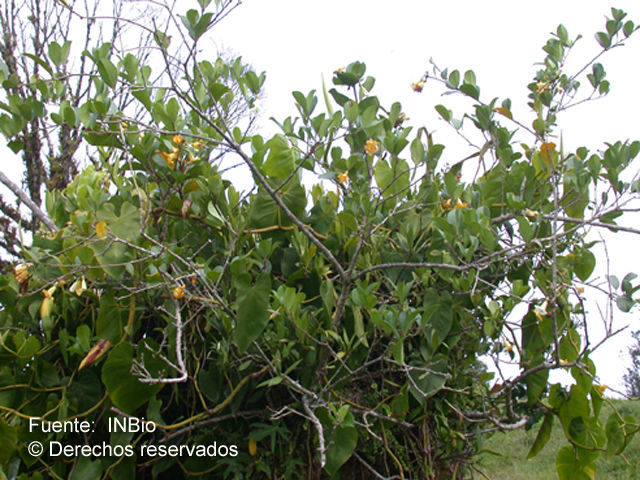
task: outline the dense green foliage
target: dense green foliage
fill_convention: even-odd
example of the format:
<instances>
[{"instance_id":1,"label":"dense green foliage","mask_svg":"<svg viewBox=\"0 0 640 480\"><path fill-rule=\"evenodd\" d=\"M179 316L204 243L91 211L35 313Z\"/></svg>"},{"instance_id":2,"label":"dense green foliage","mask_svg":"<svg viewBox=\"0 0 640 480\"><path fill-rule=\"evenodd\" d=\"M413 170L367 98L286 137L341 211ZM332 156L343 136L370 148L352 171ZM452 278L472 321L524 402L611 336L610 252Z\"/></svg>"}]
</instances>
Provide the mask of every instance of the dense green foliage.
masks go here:
<instances>
[{"instance_id":1,"label":"dense green foliage","mask_svg":"<svg viewBox=\"0 0 640 480\"><path fill-rule=\"evenodd\" d=\"M411 129L399 103L383 106L373 94L374 80L359 61L335 72L332 89L322 92L326 111L319 113L317 93L293 92L299 116L281 121L281 133L269 138L247 133L228 119L234 100L253 106L265 77L238 61L198 59L195 47L215 15L202 0L202 11L190 10L180 19L195 48L168 86L151 85L152 67L133 54L114 55L110 43L83 55L97 67L92 98L76 106L61 101L52 121L82 130L83 140L97 152L96 165L85 168L63 191L47 190L45 208L55 228L37 233L12 273L0 278L0 347L0 468L6 477L100 478L171 477L190 474L213 478L372 478L372 472L409 478L464 478L484 433L529 426L544 418L530 455L543 448L555 420L568 440L555 459L561 479L593 478L598 455L620 453L638 429L635 417L614 412L604 424L600 419L603 389L596 383L581 293L597 262L585 237L587 225L617 229L618 206L638 192L638 183L625 183L620 175L640 151L640 142L615 142L600 152L566 151L552 140L560 112L579 98L578 78L563 72L564 59L574 43L562 26L546 45L543 67L529 87L534 122L514 119L509 99L482 101L474 73L434 69L413 87L418 91L431 81L469 99L471 107L464 117L485 142L476 153L451 166L442 163L446 151L425 128ZM61 439L71 445L133 445L132 456L31 457L24 446L35 439L49 445ZM56 103L56 47L42 61L52 76L40 80L36 91L0 121L18 123L43 112L45 103ZM237 455L162 457L139 454L143 445L214 445L237 446ZM95 422L92 433L65 435L28 430L30 417L46 421L80 419ZM636 30L616 9L597 39L605 52ZM221 173L231 158L244 162L256 186L247 193L239 192ZM143 418L156 423L155 432L108 433L106 426L113 417ZM518 361L518 376L494 379L481 360L482 356ZM609 91L601 64L591 62L588 78L597 94ZM136 120L113 100L126 91L145 114ZM153 36L170 72L172 63L170 36L157 30ZM569 387L548 383L552 369L569 369L576 383ZM627 311L634 305L633 288L623 288L617 304ZM458 131L463 125L445 105L435 107ZM530 137L529 145L516 143L516 131Z\"/></svg>"}]
</instances>

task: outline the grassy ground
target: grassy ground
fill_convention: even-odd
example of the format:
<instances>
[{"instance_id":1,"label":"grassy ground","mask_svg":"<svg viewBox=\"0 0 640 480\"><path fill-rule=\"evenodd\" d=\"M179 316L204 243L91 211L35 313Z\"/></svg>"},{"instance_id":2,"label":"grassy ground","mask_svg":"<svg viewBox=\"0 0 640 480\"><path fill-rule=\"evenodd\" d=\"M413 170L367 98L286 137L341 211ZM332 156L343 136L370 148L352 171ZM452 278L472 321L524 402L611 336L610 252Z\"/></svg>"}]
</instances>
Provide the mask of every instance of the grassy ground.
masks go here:
<instances>
[{"instance_id":1,"label":"grassy ground","mask_svg":"<svg viewBox=\"0 0 640 480\"><path fill-rule=\"evenodd\" d=\"M549 441L542 451L534 459L527 460L526 456L536 437L538 428L536 427L527 432L522 430L505 433L497 433L486 442L485 449L497 452L502 452L500 456L484 453L480 456L479 468L486 476L475 474L474 479L488 478L492 480L548 480L557 479L555 464L555 456L557 451L567 443L557 421L555 421L552 435ZM596 478L606 480L640 480L640 434L639 432L624 452L625 460L620 457L605 459L603 454L598 460L597 465ZM640 419L640 401L627 401L615 400L614 405L624 414L631 413L636 419ZM611 407L605 404L600 419L604 423L612 411Z\"/></svg>"}]
</instances>

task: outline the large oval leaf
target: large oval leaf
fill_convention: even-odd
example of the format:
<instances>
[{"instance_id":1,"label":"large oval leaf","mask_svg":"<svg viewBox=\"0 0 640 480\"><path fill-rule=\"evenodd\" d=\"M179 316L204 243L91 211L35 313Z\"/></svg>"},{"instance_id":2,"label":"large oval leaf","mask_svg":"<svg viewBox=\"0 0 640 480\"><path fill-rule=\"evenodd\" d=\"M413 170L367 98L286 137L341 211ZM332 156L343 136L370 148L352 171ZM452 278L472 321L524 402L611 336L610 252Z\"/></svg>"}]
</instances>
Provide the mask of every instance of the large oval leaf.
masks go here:
<instances>
[{"instance_id":1,"label":"large oval leaf","mask_svg":"<svg viewBox=\"0 0 640 480\"><path fill-rule=\"evenodd\" d=\"M251 343L260 336L267 324L269 317L268 308L271 289L271 283L270 274L266 273L262 273L258 277L254 285L239 289L237 301L237 322L235 332L235 340L240 351L244 352Z\"/></svg>"}]
</instances>

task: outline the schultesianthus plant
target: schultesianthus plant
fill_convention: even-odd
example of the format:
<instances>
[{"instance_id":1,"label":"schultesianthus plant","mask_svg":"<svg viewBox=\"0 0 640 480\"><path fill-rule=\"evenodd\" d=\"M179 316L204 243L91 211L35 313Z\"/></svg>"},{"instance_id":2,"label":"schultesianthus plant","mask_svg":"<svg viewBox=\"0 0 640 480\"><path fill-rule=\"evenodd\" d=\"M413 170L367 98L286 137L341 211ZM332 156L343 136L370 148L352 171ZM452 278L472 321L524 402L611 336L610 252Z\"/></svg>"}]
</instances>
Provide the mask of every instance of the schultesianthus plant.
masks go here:
<instances>
[{"instance_id":1,"label":"schultesianthus plant","mask_svg":"<svg viewBox=\"0 0 640 480\"><path fill-rule=\"evenodd\" d=\"M41 227L11 273L0 278L1 323L0 388L2 471L27 477L83 475L88 478L197 475L218 478L468 478L482 439L495 431L535 427L539 433L529 455L535 456L544 446L555 421L560 424L568 443L556 455L560 479L593 478L598 455L621 453L639 428L635 419L615 411L605 422L599 418L604 396L591 355L598 345L590 334L582 297L596 263L588 228L640 233L620 223L625 203L637 198L638 182L622 180L640 150L640 142L610 142L600 151L566 151L556 137L563 109L581 101L580 75L564 72L564 60L575 44L562 25L544 47L547 56L528 89L533 119L516 119L508 99L483 99L474 74L433 67L411 87L418 93L433 83L470 100L464 117L483 141L462 161L447 160L447 151L425 127L411 128L399 102L385 107L373 93L374 80L359 61L335 72L321 112L316 93L292 92L299 116L280 121L281 132L268 138L234 124L233 108L254 106L265 78L238 60L204 59L197 42L224 10L224 2L205 2L181 18L189 53L180 63L166 31L152 31L168 84L153 85L145 58L103 47L83 54L96 68L92 97L76 105L62 102L54 122L78 129L96 158L63 189L48 189ZM64 442L132 446L131 455L34 460L24 445L33 439L49 445L60 437L24 428L31 417L45 422L81 419L98 424L91 434L69 433ZM603 53L618 45L637 29L616 8L597 38ZM155 445L217 445L217 456L144 456L140 447ZM110 432L98 425L118 416L153 423L154 428L138 432ZM228 165L240 161L250 172L254 188L242 193L223 175ZM633 277L627 276L611 293L623 311L635 305ZM594 60L586 77L597 95L608 92L603 67ZM434 107L457 131L466 127L444 104ZM552 370L568 370L574 380L570 386L549 382ZM508 375L500 369L506 358L518 364L518 374ZM41 87L53 99L54 73ZM487 371L486 358L494 360L499 374ZM123 106L115 100L126 93L132 102Z\"/></svg>"}]
</instances>

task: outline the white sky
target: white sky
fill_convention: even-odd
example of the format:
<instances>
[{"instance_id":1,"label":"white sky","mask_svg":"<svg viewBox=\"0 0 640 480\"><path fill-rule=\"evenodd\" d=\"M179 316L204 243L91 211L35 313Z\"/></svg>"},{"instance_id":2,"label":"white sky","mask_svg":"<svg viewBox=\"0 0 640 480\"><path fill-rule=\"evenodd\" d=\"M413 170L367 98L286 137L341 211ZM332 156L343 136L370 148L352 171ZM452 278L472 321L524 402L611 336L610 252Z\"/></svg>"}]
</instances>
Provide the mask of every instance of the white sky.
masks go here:
<instances>
[{"instance_id":1,"label":"white sky","mask_svg":"<svg viewBox=\"0 0 640 480\"><path fill-rule=\"evenodd\" d=\"M462 116L464 103L452 96L440 97L441 88L429 82L420 96L411 91L410 83L419 79L427 68L431 57L440 68L474 70L483 100L512 98L514 114L531 122L534 118L528 113L526 88L538 67L533 64L545 58L542 47L559 23L565 24L571 38L580 33L584 36L574 48L568 63L568 71L581 66L599 51L593 34L604 29L605 15L610 15L611 5L624 10L635 23L640 23L640 6L634 1L607 2L576 0L523 2L501 0L482 2L468 0L447 2L360 0L326 0L321 2L298 0L247 0L215 29L213 43L219 49L228 49L241 56L258 71L266 71L265 98L261 105L263 117L262 130L276 131L269 117L281 120L296 113L291 90L321 92L321 74L330 88L333 71L355 60L365 61L369 75L376 77L376 85L372 93L378 95L384 106L400 100L413 126L426 126L438 142L447 144L443 160L451 163L474 151L461 144L433 109L437 103L457 106L453 113ZM571 150L583 144L593 150L604 147L603 142L640 138L636 113L640 104L639 78L640 36L640 31L624 47L615 49L599 60L604 65L612 92L604 99L578 107L563 114L560 118L565 149ZM623 390L622 376L629 362L625 351L630 339L630 332L624 332L593 355L602 383ZM612 273L622 278L629 271L640 271L640 259L635 253L638 239L629 234L606 234ZM630 330L640 329L637 310L624 314L615 309L617 327L630 324ZM589 315L594 333L600 330L595 295L587 290ZM600 249L594 278L606 275L604 255ZM319 94L318 112L325 107ZM459 145L450 147L450 140Z\"/></svg>"}]
</instances>

